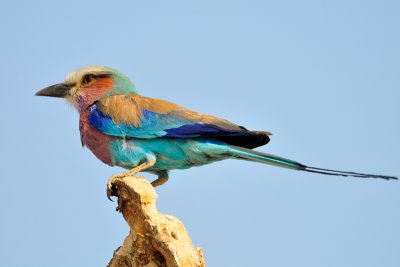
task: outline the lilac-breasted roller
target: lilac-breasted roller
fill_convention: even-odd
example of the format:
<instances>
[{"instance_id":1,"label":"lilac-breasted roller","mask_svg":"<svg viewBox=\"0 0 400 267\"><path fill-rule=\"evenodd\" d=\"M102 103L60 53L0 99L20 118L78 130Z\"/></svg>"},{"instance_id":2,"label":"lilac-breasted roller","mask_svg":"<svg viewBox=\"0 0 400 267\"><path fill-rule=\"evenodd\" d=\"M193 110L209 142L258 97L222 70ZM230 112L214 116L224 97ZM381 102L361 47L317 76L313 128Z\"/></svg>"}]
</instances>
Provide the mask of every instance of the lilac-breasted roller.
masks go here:
<instances>
[{"instance_id":1,"label":"lilac-breasted roller","mask_svg":"<svg viewBox=\"0 0 400 267\"><path fill-rule=\"evenodd\" d=\"M87 147L103 162L111 166L120 166L130 170L124 173L112 176L108 183L107 192L108 198L112 193L111 186L113 180L136 174L139 170L156 174L158 178L152 182L153 187L160 185L168 181L168 171L175 169L185 169L231 158L259 162L290 169L330 175L366 178L398 179L394 176L376 175L332 170L306 166L296 161L273 155L259 152L252 149L269 143L271 133L264 131L252 131L223 119L195 112L181 106L159 99L141 96L135 86L127 76L112 68L101 66L91 66L74 71L67 75L65 82L48 87L35 94L41 96L62 97L69 101L78 111L80 115L79 124L82 145Z\"/></svg>"}]
</instances>

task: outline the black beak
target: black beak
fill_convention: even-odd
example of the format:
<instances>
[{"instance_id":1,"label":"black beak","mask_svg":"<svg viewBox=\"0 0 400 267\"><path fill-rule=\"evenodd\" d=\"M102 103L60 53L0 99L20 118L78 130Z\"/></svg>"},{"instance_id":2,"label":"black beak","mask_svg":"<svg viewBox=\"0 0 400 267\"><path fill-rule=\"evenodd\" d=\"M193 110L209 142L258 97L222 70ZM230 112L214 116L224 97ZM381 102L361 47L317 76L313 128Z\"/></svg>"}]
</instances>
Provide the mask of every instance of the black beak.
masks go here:
<instances>
[{"instance_id":1,"label":"black beak","mask_svg":"<svg viewBox=\"0 0 400 267\"><path fill-rule=\"evenodd\" d=\"M42 96L57 97L61 98L66 96L71 88L72 87L63 83L59 83L61 84L56 84L43 89L39 91L34 95L38 96Z\"/></svg>"}]
</instances>

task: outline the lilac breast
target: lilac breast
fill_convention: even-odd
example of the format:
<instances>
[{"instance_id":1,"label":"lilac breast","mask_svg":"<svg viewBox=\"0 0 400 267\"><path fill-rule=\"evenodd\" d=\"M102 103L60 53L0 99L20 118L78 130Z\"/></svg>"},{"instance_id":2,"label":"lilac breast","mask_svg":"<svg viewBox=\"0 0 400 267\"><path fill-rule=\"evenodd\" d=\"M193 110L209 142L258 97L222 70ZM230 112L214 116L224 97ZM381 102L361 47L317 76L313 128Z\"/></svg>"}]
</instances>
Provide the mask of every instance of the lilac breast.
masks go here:
<instances>
[{"instance_id":1,"label":"lilac breast","mask_svg":"<svg viewBox=\"0 0 400 267\"><path fill-rule=\"evenodd\" d=\"M113 137L107 135L99 131L91 126L88 122L88 112L86 111L81 113L80 118L80 130L82 145L88 147L94 154L94 155L104 163L112 166L113 162L111 153L110 148L110 142Z\"/></svg>"}]
</instances>

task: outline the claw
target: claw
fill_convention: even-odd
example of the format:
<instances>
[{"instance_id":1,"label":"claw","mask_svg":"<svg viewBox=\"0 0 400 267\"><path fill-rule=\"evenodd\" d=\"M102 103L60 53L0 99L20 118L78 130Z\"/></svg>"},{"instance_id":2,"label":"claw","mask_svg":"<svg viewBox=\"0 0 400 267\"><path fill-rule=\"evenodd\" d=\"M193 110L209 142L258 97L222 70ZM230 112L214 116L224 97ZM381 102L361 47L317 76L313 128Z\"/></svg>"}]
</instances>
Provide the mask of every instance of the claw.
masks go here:
<instances>
[{"instance_id":1,"label":"claw","mask_svg":"<svg viewBox=\"0 0 400 267\"><path fill-rule=\"evenodd\" d=\"M111 176L109 180L108 179L107 187L106 191L107 197L110 201L114 201L110 198L113 196L117 196L116 192L113 189L113 184L115 181L116 180L120 180L124 178L129 176L133 176L137 173L146 169L154 165L156 161L155 162L155 159L148 162L143 163L140 165L134 168L129 171Z\"/></svg>"},{"instance_id":2,"label":"claw","mask_svg":"<svg viewBox=\"0 0 400 267\"><path fill-rule=\"evenodd\" d=\"M113 176L108 180L107 187L106 191L107 197L110 201L114 201L110 198L113 196L116 196L116 194L113 189L114 185L113 187L113 182L121 177L117 176L119 175L115 175Z\"/></svg>"},{"instance_id":3,"label":"claw","mask_svg":"<svg viewBox=\"0 0 400 267\"><path fill-rule=\"evenodd\" d=\"M112 189L111 191L108 187L106 190L107 197L110 201L114 202L111 197L112 195Z\"/></svg>"}]
</instances>

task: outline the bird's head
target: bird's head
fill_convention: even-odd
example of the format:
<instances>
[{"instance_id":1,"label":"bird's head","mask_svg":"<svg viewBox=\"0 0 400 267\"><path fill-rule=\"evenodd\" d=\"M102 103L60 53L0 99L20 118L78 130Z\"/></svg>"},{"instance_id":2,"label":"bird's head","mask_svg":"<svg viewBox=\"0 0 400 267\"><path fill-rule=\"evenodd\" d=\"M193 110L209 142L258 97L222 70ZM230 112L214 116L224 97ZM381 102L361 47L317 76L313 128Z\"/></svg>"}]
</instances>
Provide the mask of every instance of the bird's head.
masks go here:
<instances>
[{"instance_id":1,"label":"bird's head","mask_svg":"<svg viewBox=\"0 0 400 267\"><path fill-rule=\"evenodd\" d=\"M64 98L67 100L80 111L91 105L95 102L107 96L115 95L134 94L138 92L132 81L122 73L112 68L101 66L91 66L79 69L72 72L67 75L64 82L50 86L41 90L36 93L37 96L46 96Z\"/></svg>"}]
</instances>

